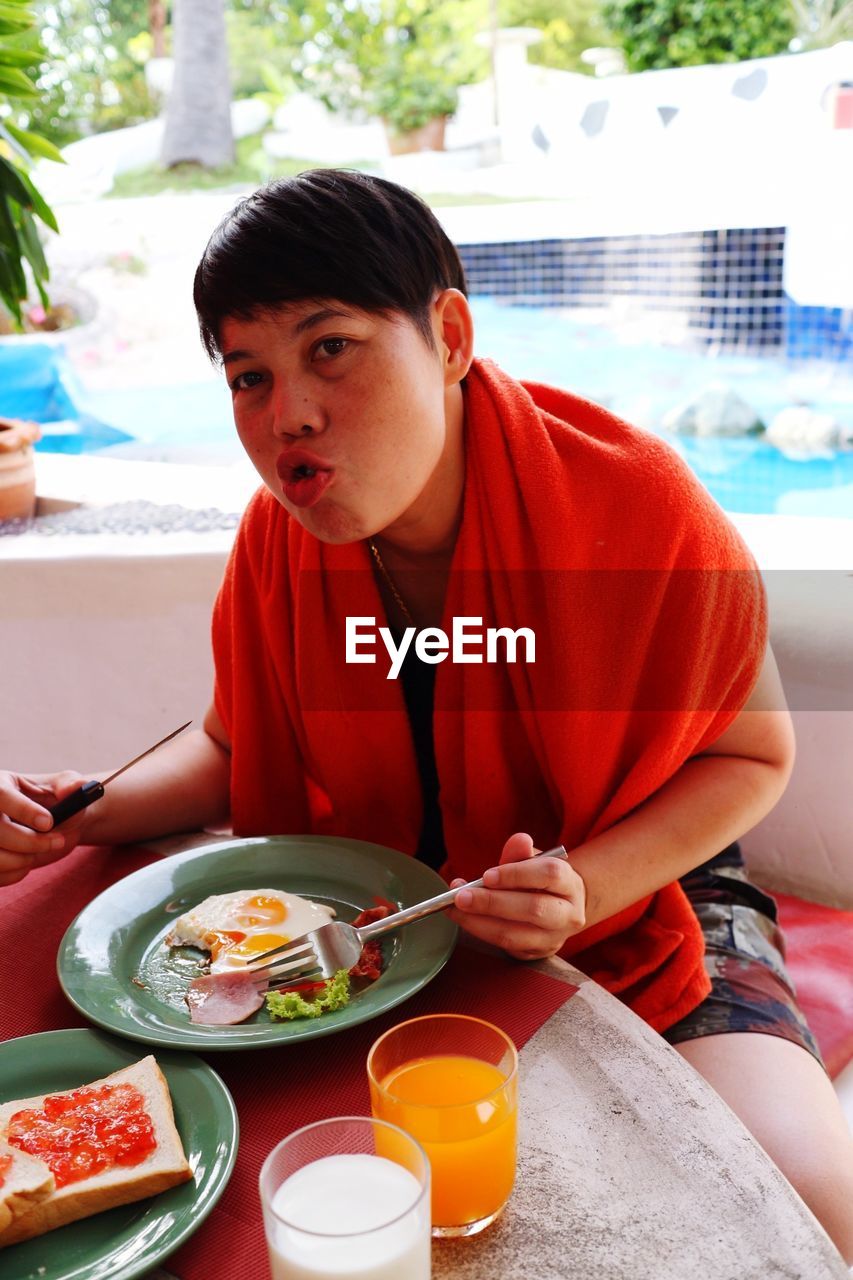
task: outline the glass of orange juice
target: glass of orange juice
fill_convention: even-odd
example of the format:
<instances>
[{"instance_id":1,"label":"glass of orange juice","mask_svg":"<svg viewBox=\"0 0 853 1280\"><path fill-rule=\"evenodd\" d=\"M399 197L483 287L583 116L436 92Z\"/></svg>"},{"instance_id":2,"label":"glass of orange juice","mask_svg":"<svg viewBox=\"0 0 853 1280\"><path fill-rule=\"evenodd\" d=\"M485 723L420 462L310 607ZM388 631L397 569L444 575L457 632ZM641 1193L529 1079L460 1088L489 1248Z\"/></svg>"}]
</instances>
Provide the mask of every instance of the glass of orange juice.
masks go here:
<instances>
[{"instance_id":1,"label":"glass of orange juice","mask_svg":"<svg viewBox=\"0 0 853 1280\"><path fill-rule=\"evenodd\" d=\"M425 1148L432 1171L432 1236L475 1235L493 1222L509 1199L515 1177L517 1116L517 1051L511 1039L495 1025L473 1018L449 1013L411 1019L386 1032L372 1046L367 1061L373 1115L409 1132Z\"/></svg>"}]
</instances>

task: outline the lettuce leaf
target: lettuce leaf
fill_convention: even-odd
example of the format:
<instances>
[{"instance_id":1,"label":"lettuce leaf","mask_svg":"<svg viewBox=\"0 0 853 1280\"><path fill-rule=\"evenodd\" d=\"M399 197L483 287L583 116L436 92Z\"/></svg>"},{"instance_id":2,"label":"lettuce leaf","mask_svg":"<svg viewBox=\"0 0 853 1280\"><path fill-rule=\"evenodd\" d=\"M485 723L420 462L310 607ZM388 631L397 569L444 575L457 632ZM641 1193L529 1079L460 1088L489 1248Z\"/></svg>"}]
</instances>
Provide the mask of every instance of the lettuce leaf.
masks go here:
<instances>
[{"instance_id":1,"label":"lettuce leaf","mask_svg":"<svg viewBox=\"0 0 853 1280\"><path fill-rule=\"evenodd\" d=\"M341 969L325 983L325 987L313 1000L306 1000L299 992L269 992L266 996L267 1008L273 1020L290 1020L302 1017L315 1018L326 1012L331 1012L346 1006L350 999L350 980L348 970Z\"/></svg>"}]
</instances>

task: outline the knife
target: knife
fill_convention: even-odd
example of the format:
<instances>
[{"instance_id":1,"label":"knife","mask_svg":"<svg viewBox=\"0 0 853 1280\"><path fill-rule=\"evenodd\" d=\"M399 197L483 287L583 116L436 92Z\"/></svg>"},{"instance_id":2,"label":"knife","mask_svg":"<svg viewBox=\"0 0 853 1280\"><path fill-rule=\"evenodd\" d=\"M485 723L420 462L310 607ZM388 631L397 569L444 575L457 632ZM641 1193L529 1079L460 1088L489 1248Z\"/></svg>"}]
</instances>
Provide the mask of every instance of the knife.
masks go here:
<instances>
[{"instance_id":1,"label":"knife","mask_svg":"<svg viewBox=\"0 0 853 1280\"><path fill-rule=\"evenodd\" d=\"M88 781L53 806L47 808L53 819L54 828L99 799L103 797L105 786L134 765L185 730L192 722L190 720L132 759L102 781Z\"/></svg>"}]
</instances>

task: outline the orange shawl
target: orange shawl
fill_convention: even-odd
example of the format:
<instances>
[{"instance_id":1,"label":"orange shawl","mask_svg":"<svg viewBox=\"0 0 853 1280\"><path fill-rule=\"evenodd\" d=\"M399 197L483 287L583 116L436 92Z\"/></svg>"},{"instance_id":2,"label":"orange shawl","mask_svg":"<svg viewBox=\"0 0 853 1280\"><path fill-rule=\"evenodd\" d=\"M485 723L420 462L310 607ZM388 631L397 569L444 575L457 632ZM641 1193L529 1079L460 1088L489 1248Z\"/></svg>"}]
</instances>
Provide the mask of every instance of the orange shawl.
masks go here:
<instances>
[{"instance_id":1,"label":"orange shawl","mask_svg":"<svg viewBox=\"0 0 853 1280\"><path fill-rule=\"evenodd\" d=\"M450 635L454 616L482 617L484 626L529 627L536 635L536 662L464 664L447 660L437 667L434 720L435 748L448 859L442 874L474 878L495 862L509 833L528 830L540 848L562 842L570 850L624 818L727 727L743 705L760 670L766 639L765 601L755 565L736 532L693 474L662 441L565 392L515 381L486 361L476 361L466 382L466 469L463 518L454 554L442 627ZM400 681L387 679L389 661L378 640L375 666L345 663L345 619L357 615L386 623L365 544L325 545L304 530L266 490L254 496L241 525L215 608L216 705L232 741L232 818L237 834L306 833L346 835L414 852L423 818L420 782ZM679 884L673 884L568 941L562 952L661 1031L685 1015L708 993L701 930Z\"/></svg>"}]
</instances>

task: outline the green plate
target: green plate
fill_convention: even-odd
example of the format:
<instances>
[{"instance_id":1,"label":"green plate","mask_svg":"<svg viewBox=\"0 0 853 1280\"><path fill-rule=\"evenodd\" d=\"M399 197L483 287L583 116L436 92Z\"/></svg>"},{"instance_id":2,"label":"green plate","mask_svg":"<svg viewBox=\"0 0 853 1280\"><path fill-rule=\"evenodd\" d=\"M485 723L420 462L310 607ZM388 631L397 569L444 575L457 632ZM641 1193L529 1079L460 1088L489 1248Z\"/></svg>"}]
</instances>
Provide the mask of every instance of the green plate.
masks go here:
<instances>
[{"instance_id":1,"label":"green plate","mask_svg":"<svg viewBox=\"0 0 853 1280\"><path fill-rule=\"evenodd\" d=\"M4 1280L127 1280L145 1275L193 1233L218 1201L231 1174L238 1146L238 1121L232 1098L219 1076L196 1056L159 1051L154 1055L169 1084L177 1126L194 1179L151 1198L98 1214L0 1251L0 1272ZM51 1031L0 1043L0 1102L70 1089L91 1082L139 1060L146 1052L91 1029Z\"/></svg>"},{"instance_id":2,"label":"green plate","mask_svg":"<svg viewBox=\"0 0 853 1280\"><path fill-rule=\"evenodd\" d=\"M91 1021L116 1034L149 1044L206 1051L272 1047L333 1033L375 1017L410 997L438 973L452 953L457 927L440 912L383 940L384 969L379 979L355 995L346 1008L314 1018L274 1024L264 1008L244 1022L231 1026L192 1025L183 997L189 982L199 971L200 953L188 948L170 952L163 941L176 917L210 895L242 889L277 888L332 905L342 920L350 921L378 896L407 907L447 889L444 881L428 866L395 850L351 839L295 836L233 840L164 858L122 879L93 900L71 924L59 948L57 963L60 984L72 1004Z\"/></svg>"}]
</instances>

